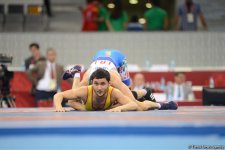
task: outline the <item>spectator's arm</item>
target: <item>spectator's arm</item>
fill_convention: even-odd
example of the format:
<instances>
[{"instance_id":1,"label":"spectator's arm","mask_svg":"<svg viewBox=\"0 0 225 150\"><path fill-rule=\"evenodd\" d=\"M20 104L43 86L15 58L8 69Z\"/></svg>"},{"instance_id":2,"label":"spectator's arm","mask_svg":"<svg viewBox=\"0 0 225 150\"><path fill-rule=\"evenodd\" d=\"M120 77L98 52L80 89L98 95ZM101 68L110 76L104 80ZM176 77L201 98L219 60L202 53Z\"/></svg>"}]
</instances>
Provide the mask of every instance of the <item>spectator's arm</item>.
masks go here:
<instances>
[{"instance_id":1,"label":"spectator's arm","mask_svg":"<svg viewBox=\"0 0 225 150\"><path fill-rule=\"evenodd\" d=\"M203 29L207 31L208 29L204 16L200 5L198 4L196 4L196 10L199 16L200 21L203 27Z\"/></svg>"},{"instance_id":2,"label":"spectator's arm","mask_svg":"<svg viewBox=\"0 0 225 150\"><path fill-rule=\"evenodd\" d=\"M174 30L178 31L179 29L180 31L180 23L179 25L180 21L180 16L182 16L183 15L182 6L179 6L177 10L177 12L174 19Z\"/></svg>"},{"instance_id":3,"label":"spectator's arm","mask_svg":"<svg viewBox=\"0 0 225 150\"><path fill-rule=\"evenodd\" d=\"M203 27L203 29L207 31L208 29L205 19L203 13L200 13L199 16L201 23Z\"/></svg>"},{"instance_id":4,"label":"spectator's arm","mask_svg":"<svg viewBox=\"0 0 225 150\"><path fill-rule=\"evenodd\" d=\"M37 80L34 76L33 74L38 72L39 64L38 62L36 65L35 64L33 68L28 70L27 73L27 75L29 79L32 83L34 85L36 85L37 81Z\"/></svg>"},{"instance_id":5,"label":"spectator's arm","mask_svg":"<svg viewBox=\"0 0 225 150\"><path fill-rule=\"evenodd\" d=\"M110 22L110 16L109 12L106 16L106 18L105 22L107 27L109 31L114 31L114 30Z\"/></svg>"},{"instance_id":6,"label":"spectator's arm","mask_svg":"<svg viewBox=\"0 0 225 150\"><path fill-rule=\"evenodd\" d=\"M109 31L114 31L114 30L109 20L106 20L106 25Z\"/></svg>"}]
</instances>

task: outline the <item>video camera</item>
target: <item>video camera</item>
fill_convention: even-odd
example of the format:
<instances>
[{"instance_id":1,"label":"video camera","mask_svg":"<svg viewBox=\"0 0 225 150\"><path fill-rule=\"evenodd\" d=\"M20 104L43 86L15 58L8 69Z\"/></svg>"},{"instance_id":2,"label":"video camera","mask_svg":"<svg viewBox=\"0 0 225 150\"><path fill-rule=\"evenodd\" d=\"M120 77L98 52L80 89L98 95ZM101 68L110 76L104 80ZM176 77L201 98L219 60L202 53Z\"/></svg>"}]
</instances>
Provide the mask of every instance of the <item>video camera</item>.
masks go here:
<instances>
[{"instance_id":1,"label":"video camera","mask_svg":"<svg viewBox=\"0 0 225 150\"><path fill-rule=\"evenodd\" d=\"M0 108L3 107L15 107L15 104L14 99L16 99L11 96L10 95L10 81L13 77L14 73L10 71L8 71L6 64L8 63L12 63L12 59L14 58L1 54L0 55Z\"/></svg>"}]
</instances>

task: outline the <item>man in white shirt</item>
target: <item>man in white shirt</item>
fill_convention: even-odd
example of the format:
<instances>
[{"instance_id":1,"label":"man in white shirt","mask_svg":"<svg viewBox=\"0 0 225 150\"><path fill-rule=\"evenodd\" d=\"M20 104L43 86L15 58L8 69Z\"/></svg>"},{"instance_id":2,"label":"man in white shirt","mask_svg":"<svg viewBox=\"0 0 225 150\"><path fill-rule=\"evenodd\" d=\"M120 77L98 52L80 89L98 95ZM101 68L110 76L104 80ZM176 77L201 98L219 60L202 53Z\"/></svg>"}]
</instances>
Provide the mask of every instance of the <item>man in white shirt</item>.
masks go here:
<instances>
[{"instance_id":1,"label":"man in white shirt","mask_svg":"<svg viewBox=\"0 0 225 150\"><path fill-rule=\"evenodd\" d=\"M47 51L47 57L46 61L41 61L36 64L33 68L28 71L28 75L33 84L36 85L36 93L35 97L37 104L37 106L41 106L42 107L47 106L45 107L53 106L52 102L54 94L55 94L60 87L61 77L63 73L63 66L60 65L56 63L56 52L54 49L50 48Z\"/></svg>"}]
</instances>

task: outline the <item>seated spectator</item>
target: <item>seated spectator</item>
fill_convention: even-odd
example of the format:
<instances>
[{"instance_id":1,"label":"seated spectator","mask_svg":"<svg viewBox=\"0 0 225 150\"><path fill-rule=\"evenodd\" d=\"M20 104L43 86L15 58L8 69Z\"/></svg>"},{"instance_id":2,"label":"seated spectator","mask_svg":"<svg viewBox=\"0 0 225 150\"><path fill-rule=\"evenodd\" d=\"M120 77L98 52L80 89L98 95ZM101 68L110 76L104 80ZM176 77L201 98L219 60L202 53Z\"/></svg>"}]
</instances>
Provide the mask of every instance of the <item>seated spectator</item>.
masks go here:
<instances>
[{"instance_id":1,"label":"seated spectator","mask_svg":"<svg viewBox=\"0 0 225 150\"><path fill-rule=\"evenodd\" d=\"M159 7L159 0L150 0L151 4L152 4L152 8L151 8L145 12L144 16L146 20L145 26L145 30L151 31L155 31L166 30L168 29L168 16L166 11Z\"/></svg>"},{"instance_id":2,"label":"seated spectator","mask_svg":"<svg viewBox=\"0 0 225 150\"><path fill-rule=\"evenodd\" d=\"M26 59L25 62L25 69L28 70L28 69L33 67L38 61L45 60L45 58L43 55L42 57L39 48L40 50L40 48L38 43L32 43L29 45L29 49L31 53L31 56Z\"/></svg>"},{"instance_id":3,"label":"seated spectator","mask_svg":"<svg viewBox=\"0 0 225 150\"><path fill-rule=\"evenodd\" d=\"M149 100L155 102L156 102L156 100L152 92L153 92L153 90L145 86L145 79L143 74L139 73L138 73L134 75L134 79L132 83L133 85L132 84L133 89L132 87L132 92L138 100L139 101ZM137 92L134 92L135 91ZM135 95L136 94L138 95Z\"/></svg>"},{"instance_id":4,"label":"seated spectator","mask_svg":"<svg viewBox=\"0 0 225 150\"><path fill-rule=\"evenodd\" d=\"M127 30L130 31L143 31L143 27L138 21L138 17L134 15L133 17L132 15L130 22L128 24Z\"/></svg>"},{"instance_id":5,"label":"seated spectator","mask_svg":"<svg viewBox=\"0 0 225 150\"><path fill-rule=\"evenodd\" d=\"M185 3L180 6L179 6L177 15L175 19L175 28L176 30L189 31L195 31L197 30L198 22L198 16L199 18L204 29L204 30L208 30L207 27L207 25L205 21L204 16L201 9L200 5L196 3L191 0L186 0ZM179 23L180 21L180 25Z\"/></svg>"},{"instance_id":6,"label":"seated spectator","mask_svg":"<svg viewBox=\"0 0 225 150\"><path fill-rule=\"evenodd\" d=\"M37 106L41 106L42 107L46 106L48 107L53 106L53 103L52 102L54 94L56 94L57 90L60 89L61 77L64 71L62 66L56 63L56 51L53 49L51 48L47 50L47 60L37 62L33 68L28 71L28 74L29 78L35 86L36 88L36 93L35 97L37 104Z\"/></svg>"},{"instance_id":7,"label":"seated spectator","mask_svg":"<svg viewBox=\"0 0 225 150\"><path fill-rule=\"evenodd\" d=\"M138 90L146 88L145 87L145 79L143 74L139 73L138 73L134 75L133 82L133 90Z\"/></svg>"},{"instance_id":8,"label":"seated spectator","mask_svg":"<svg viewBox=\"0 0 225 150\"><path fill-rule=\"evenodd\" d=\"M168 100L181 101L187 100L189 101L193 101L195 98L194 94L192 90L192 86L186 82L186 77L184 73L180 72L176 73L175 72L174 82L175 80L174 84L172 84L168 85L166 92Z\"/></svg>"}]
</instances>

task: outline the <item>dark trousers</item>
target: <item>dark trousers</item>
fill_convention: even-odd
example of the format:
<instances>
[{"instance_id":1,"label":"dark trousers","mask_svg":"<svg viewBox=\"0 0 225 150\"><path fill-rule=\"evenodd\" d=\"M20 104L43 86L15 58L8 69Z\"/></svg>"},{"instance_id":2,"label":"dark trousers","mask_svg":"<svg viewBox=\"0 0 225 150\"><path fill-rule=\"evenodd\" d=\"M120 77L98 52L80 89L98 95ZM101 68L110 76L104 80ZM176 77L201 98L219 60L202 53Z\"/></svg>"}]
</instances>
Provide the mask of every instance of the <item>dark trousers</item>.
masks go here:
<instances>
[{"instance_id":1,"label":"dark trousers","mask_svg":"<svg viewBox=\"0 0 225 150\"><path fill-rule=\"evenodd\" d=\"M41 107L52 107L53 105L53 99L54 95L58 92L54 91L44 91L36 90L35 98L36 102L36 106ZM66 101L64 100L63 99L62 104L63 107L66 106Z\"/></svg>"},{"instance_id":2,"label":"dark trousers","mask_svg":"<svg viewBox=\"0 0 225 150\"><path fill-rule=\"evenodd\" d=\"M53 105L53 96L58 92L54 91L46 91L36 90L35 98L36 102L36 106L41 107L52 107Z\"/></svg>"},{"instance_id":3,"label":"dark trousers","mask_svg":"<svg viewBox=\"0 0 225 150\"><path fill-rule=\"evenodd\" d=\"M52 17L51 2L50 0L49 0L44 0L44 2L46 9L47 15L50 17Z\"/></svg>"},{"instance_id":4,"label":"dark trousers","mask_svg":"<svg viewBox=\"0 0 225 150\"><path fill-rule=\"evenodd\" d=\"M58 92L54 91L46 91L36 90L36 92L35 97L36 101L41 100L52 100L54 95Z\"/></svg>"}]
</instances>

